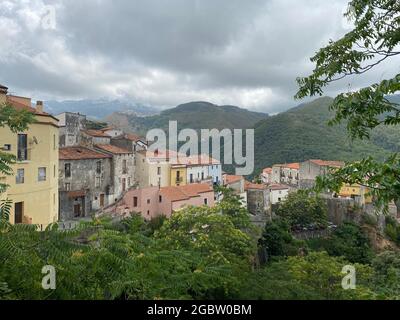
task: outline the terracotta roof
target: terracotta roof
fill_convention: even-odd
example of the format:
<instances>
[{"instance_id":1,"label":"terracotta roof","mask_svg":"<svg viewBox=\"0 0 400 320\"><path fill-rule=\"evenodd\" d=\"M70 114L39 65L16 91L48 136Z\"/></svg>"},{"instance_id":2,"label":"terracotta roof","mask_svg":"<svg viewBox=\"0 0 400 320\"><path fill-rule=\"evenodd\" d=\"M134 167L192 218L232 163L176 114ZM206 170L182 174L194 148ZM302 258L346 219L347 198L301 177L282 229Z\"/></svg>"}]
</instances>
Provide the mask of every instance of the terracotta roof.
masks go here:
<instances>
[{"instance_id":1,"label":"terracotta roof","mask_svg":"<svg viewBox=\"0 0 400 320\"><path fill-rule=\"evenodd\" d=\"M243 176L233 175L226 175L225 178L225 184L230 184L238 182L242 180L243 178L244 180Z\"/></svg>"},{"instance_id":2,"label":"terracotta roof","mask_svg":"<svg viewBox=\"0 0 400 320\"><path fill-rule=\"evenodd\" d=\"M76 160L95 159L99 159L110 158L113 156L99 152L83 147L66 147L64 148L60 148L59 151L59 159L62 160Z\"/></svg>"},{"instance_id":3,"label":"terracotta roof","mask_svg":"<svg viewBox=\"0 0 400 320\"><path fill-rule=\"evenodd\" d=\"M86 191L84 190L80 190L78 191L71 191L67 193L69 194L67 194L69 198L75 198L84 197L86 195Z\"/></svg>"},{"instance_id":4,"label":"terracotta roof","mask_svg":"<svg viewBox=\"0 0 400 320\"><path fill-rule=\"evenodd\" d=\"M207 184L189 184L191 185L180 186L176 186L164 187L160 189L160 194L168 199L173 202L178 201L187 200L194 197L198 197L200 193L212 192L213 188Z\"/></svg>"},{"instance_id":5,"label":"terracotta roof","mask_svg":"<svg viewBox=\"0 0 400 320\"><path fill-rule=\"evenodd\" d=\"M132 141L136 142L139 141L145 142L147 141L143 138L135 134L126 134L125 133L124 138L129 140Z\"/></svg>"},{"instance_id":6,"label":"terracotta roof","mask_svg":"<svg viewBox=\"0 0 400 320\"><path fill-rule=\"evenodd\" d=\"M111 126L109 126L104 128L103 128L98 131L100 131L105 132L111 130L115 130L115 128Z\"/></svg>"},{"instance_id":7,"label":"terracotta roof","mask_svg":"<svg viewBox=\"0 0 400 320\"><path fill-rule=\"evenodd\" d=\"M263 173L269 174L272 173L272 168L265 168L264 170L263 168Z\"/></svg>"},{"instance_id":8,"label":"terracotta roof","mask_svg":"<svg viewBox=\"0 0 400 320\"><path fill-rule=\"evenodd\" d=\"M344 162L340 161L328 161L317 159L313 159L309 161L313 163L314 163L320 166L337 167L342 167L344 166Z\"/></svg>"},{"instance_id":9,"label":"terracotta roof","mask_svg":"<svg viewBox=\"0 0 400 320\"><path fill-rule=\"evenodd\" d=\"M88 135L94 137L102 137L109 138L111 137L100 130L84 130L83 132Z\"/></svg>"},{"instance_id":10,"label":"terracotta roof","mask_svg":"<svg viewBox=\"0 0 400 320\"><path fill-rule=\"evenodd\" d=\"M290 189L290 187L286 185L282 184L272 184L267 187L271 190L281 190Z\"/></svg>"},{"instance_id":11,"label":"terracotta roof","mask_svg":"<svg viewBox=\"0 0 400 320\"><path fill-rule=\"evenodd\" d=\"M59 121L59 119L48 113L44 112L40 112L35 108L30 105L22 103L21 102L16 100L15 97L11 96L7 96L7 102L12 105L15 109L19 111L24 110L28 111L36 115L38 115L50 117L57 121Z\"/></svg>"},{"instance_id":12,"label":"terracotta roof","mask_svg":"<svg viewBox=\"0 0 400 320\"><path fill-rule=\"evenodd\" d=\"M257 184L246 181L245 182L245 190L265 190L266 188L266 186L262 184Z\"/></svg>"},{"instance_id":13,"label":"terracotta roof","mask_svg":"<svg viewBox=\"0 0 400 320\"><path fill-rule=\"evenodd\" d=\"M126 149L112 145L107 144L103 144L101 145L95 145L95 147L103 150L110 153L115 154L129 154L133 153Z\"/></svg>"},{"instance_id":14,"label":"terracotta roof","mask_svg":"<svg viewBox=\"0 0 400 320\"><path fill-rule=\"evenodd\" d=\"M300 163L291 163L283 165L285 168L295 169L299 170L300 166Z\"/></svg>"}]
</instances>

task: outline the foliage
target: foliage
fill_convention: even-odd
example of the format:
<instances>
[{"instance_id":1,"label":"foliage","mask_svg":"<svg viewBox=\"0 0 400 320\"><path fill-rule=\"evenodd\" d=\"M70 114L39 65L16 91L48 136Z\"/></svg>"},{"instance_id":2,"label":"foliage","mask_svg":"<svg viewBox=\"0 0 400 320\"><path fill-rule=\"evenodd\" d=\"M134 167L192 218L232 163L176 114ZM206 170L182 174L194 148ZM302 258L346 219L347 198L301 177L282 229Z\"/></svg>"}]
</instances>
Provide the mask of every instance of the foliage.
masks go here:
<instances>
[{"instance_id":1,"label":"foliage","mask_svg":"<svg viewBox=\"0 0 400 320\"><path fill-rule=\"evenodd\" d=\"M394 299L398 300L400 297L400 255L398 252L390 251L384 251L375 257L372 263L375 273L373 279L374 288L379 294L383 298L389 299Z\"/></svg>"},{"instance_id":2,"label":"foliage","mask_svg":"<svg viewBox=\"0 0 400 320\"><path fill-rule=\"evenodd\" d=\"M266 223L266 226L261 239L260 238L259 244L266 249L269 257L280 256L284 256L295 255L299 254L304 247L304 243L295 239L294 238L291 233L290 227L288 223L282 219L273 219L275 220Z\"/></svg>"},{"instance_id":3,"label":"foliage","mask_svg":"<svg viewBox=\"0 0 400 320\"><path fill-rule=\"evenodd\" d=\"M300 191L289 193L289 194L285 201L281 202L276 209L276 215L286 220L290 226L292 230L298 229L302 229L307 227L318 228L326 227L327 223L327 209L325 204L322 199L311 195L306 192L299 190Z\"/></svg>"},{"instance_id":4,"label":"foliage","mask_svg":"<svg viewBox=\"0 0 400 320\"><path fill-rule=\"evenodd\" d=\"M34 122L34 115L30 112L26 110L16 110L11 104L5 103L7 104L0 105L0 128L6 127L14 133L25 131L32 122ZM8 153L0 151L0 176L5 175L11 175L13 172L11 166L15 163L16 159L15 155ZM8 186L4 183L0 183L0 194L6 191Z\"/></svg>"},{"instance_id":5,"label":"foliage","mask_svg":"<svg viewBox=\"0 0 400 320\"><path fill-rule=\"evenodd\" d=\"M249 280L242 289L242 298L247 299L269 299L274 300L286 299L307 300L311 299L316 300L326 299L330 300L345 299L373 299L376 295L372 289L371 282L373 271L371 267L360 264L355 264L357 275L357 284L355 290L344 290L341 285L343 278L345 274L341 273L344 266L350 264L346 260L336 257L331 257L325 252L312 252L305 256L295 256L275 262L250 276Z\"/></svg>"},{"instance_id":6,"label":"foliage","mask_svg":"<svg viewBox=\"0 0 400 320\"><path fill-rule=\"evenodd\" d=\"M355 224L349 222L345 222L334 231L332 235L325 239L321 239L317 242L312 240L308 241L308 242L313 249L323 250L332 256L344 257L347 260L353 263L361 263L366 264L370 263L373 256L373 252L368 238L364 233L361 227Z\"/></svg>"},{"instance_id":7,"label":"foliage","mask_svg":"<svg viewBox=\"0 0 400 320\"><path fill-rule=\"evenodd\" d=\"M311 60L316 66L312 73L309 77L296 79L300 87L296 97L299 98L322 94L324 87L335 81L354 75L359 75L367 72L384 61L399 55L398 46L400 42L400 2L391 0L354 0L349 3L349 8L346 16L354 22L354 28L338 41L330 41L328 45L320 50ZM381 126L392 126L400 123L400 111L399 104L387 97L400 90L400 75L396 74L392 79L387 79L358 90L340 94L334 101L330 109L336 113L330 124L337 124L345 121L350 138L369 139L373 130ZM365 159L359 163L350 163L330 176L318 182L318 189L328 188L337 190L338 183L357 183L368 186L371 190L380 207L386 207L391 200L398 201L400 180L399 169L400 160L398 154L394 154L386 160L382 162L369 158Z\"/></svg>"},{"instance_id":8,"label":"foliage","mask_svg":"<svg viewBox=\"0 0 400 320\"><path fill-rule=\"evenodd\" d=\"M388 215L385 219L385 229L384 231L386 235L389 239L393 241L398 245L400 245L400 225L396 220L389 216Z\"/></svg>"}]
</instances>

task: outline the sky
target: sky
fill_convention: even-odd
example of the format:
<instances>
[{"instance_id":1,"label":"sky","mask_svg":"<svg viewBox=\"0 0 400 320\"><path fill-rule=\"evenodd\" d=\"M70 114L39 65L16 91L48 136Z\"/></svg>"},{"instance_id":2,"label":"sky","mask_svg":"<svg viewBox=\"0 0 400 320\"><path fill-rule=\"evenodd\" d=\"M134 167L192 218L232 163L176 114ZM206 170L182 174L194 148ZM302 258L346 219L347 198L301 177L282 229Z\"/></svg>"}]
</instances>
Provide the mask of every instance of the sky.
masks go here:
<instances>
[{"instance_id":1,"label":"sky","mask_svg":"<svg viewBox=\"0 0 400 320\"><path fill-rule=\"evenodd\" d=\"M69 100L107 98L122 98L148 105L171 107L191 101L207 101L217 104L228 104L273 114L287 109L301 102L292 99L296 92L296 77L309 75L313 67L309 59L316 51L331 39L338 39L352 27L343 17L348 0L217 0L87 0L81 1L59 0L0 0L0 83L9 87L10 92L43 100ZM339 82L327 89L326 94L332 96L347 88L358 88L400 71L398 61L381 66L363 77Z\"/></svg>"}]
</instances>

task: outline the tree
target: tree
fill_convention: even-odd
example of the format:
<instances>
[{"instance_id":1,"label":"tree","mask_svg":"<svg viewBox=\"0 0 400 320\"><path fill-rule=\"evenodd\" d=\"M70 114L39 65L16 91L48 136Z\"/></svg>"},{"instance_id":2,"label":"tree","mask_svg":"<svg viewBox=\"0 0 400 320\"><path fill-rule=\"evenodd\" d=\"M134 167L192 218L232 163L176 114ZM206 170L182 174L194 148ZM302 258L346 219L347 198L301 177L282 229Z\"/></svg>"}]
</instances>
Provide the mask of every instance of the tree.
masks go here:
<instances>
[{"instance_id":1,"label":"tree","mask_svg":"<svg viewBox=\"0 0 400 320\"><path fill-rule=\"evenodd\" d=\"M325 250L329 255L334 256L343 257L350 262L367 264L371 263L371 259L373 258L373 252L368 238L364 233L361 227L353 223L345 222L335 230L332 235L324 239L308 240L311 248L321 250Z\"/></svg>"},{"instance_id":2,"label":"tree","mask_svg":"<svg viewBox=\"0 0 400 320\"><path fill-rule=\"evenodd\" d=\"M34 115L30 112L26 110L16 110L11 104L5 103L7 104L0 105L0 128L6 127L14 133L20 132L26 130L30 124L34 121ZM16 159L14 155L0 151L0 175L10 175L13 173L11 165L15 163ZM3 183L0 183L0 194L6 191L7 185Z\"/></svg>"},{"instance_id":3,"label":"tree","mask_svg":"<svg viewBox=\"0 0 400 320\"><path fill-rule=\"evenodd\" d=\"M289 224L282 219L277 218L272 221L267 222L262 237L259 242L260 245L265 248L269 257L282 256L297 255L299 251L303 246L302 242L297 240L292 236Z\"/></svg>"},{"instance_id":4,"label":"tree","mask_svg":"<svg viewBox=\"0 0 400 320\"><path fill-rule=\"evenodd\" d=\"M283 202L279 204L276 210L276 215L286 220L290 226L292 230L297 229L301 229L305 227L321 228L326 226L327 222L327 209L322 199L311 195L306 192L299 190L299 191L291 193L288 196Z\"/></svg>"},{"instance_id":5,"label":"tree","mask_svg":"<svg viewBox=\"0 0 400 320\"><path fill-rule=\"evenodd\" d=\"M315 64L315 68L310 76L303 78L298 78L299 90L295 98L303 98L307 96L322 95L324 88L333 82L352 76L358 76L365 73L386 61L400 55L398 48L400 41L400 2L396 0L352 0L345 16L354 22L354 29L337 41L330 41L326 47L320 49L311 60ZM336 97L331 107L335 112L335 117L330 121L331 125L346 121L349 136L354 139L369 139L371 130L383 125L387 126L398 125L400 121L400 105L391 100L389 96L400 90L400 74L396 74L392 79L383 80L362 89L341 94ZM382 163L370 157L359 162L349 163L344 167L323 178L318 179L317 185L318 189L328 188L337 192L344 183L365 185L370 188L378 206L386 208L389 201L400 201L400 158L399 154L394 154Z\"/></svg>"}]
</instances>

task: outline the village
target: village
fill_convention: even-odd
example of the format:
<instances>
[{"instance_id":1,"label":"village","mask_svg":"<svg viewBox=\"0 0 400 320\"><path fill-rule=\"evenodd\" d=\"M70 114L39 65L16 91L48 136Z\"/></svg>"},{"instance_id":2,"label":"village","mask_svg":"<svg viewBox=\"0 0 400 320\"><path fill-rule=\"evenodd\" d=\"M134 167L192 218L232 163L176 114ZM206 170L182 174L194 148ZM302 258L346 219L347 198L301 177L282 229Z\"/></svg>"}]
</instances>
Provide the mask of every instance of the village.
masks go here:
<instances>
[{"instance_id":1,"label":"village","mask_svg":"<svg viewBox=\"0 0 400 320\"><path fill-rule=\"evenodd\" d=\"M8 87L1 86L0 103L7 103L19 110L26 110L35 114L36 120L25 133L13 133L7 128L0 128L0 143L3 152L14 154L18 160L13 169L15 175L0 177L0 181L10 186L1 198L13 200L10 221L15 224L36 224L42 229L57 221L63 228L70 228L83 219L106 216L117 218L127 217L134 213L139 214L147 221L160 216L170 217L173 213L189 206L204 206L213 207L222 197L221 193L215 190L215 186L222 186L232 189L241 199L243 206L248 209L254 223L262 225L272 218L275 206L286 199L291 192L301 189L308 189L313 187L318 176L325 175L330 169L343 167L344 163L340 161L313 159L297 163L276 164L263 170L258 179L247 181L244 176L232 175L223 172L221 162L204 154L194 155L179 154L169 150L148 150L149 142L144 138L112 126L97 130L88 128L86 116L82 114L67 112L56 115L46 113L42 101L36 101L36 107L32 107L31 99L8 94ZM375 210L367 188L359 185L343 185L339 193L325 192L322 197L336 201L335 207L350 202L368 212ZM392 214L397 216L397 209L391 205Z\"/></svg>"}]
</instances>

